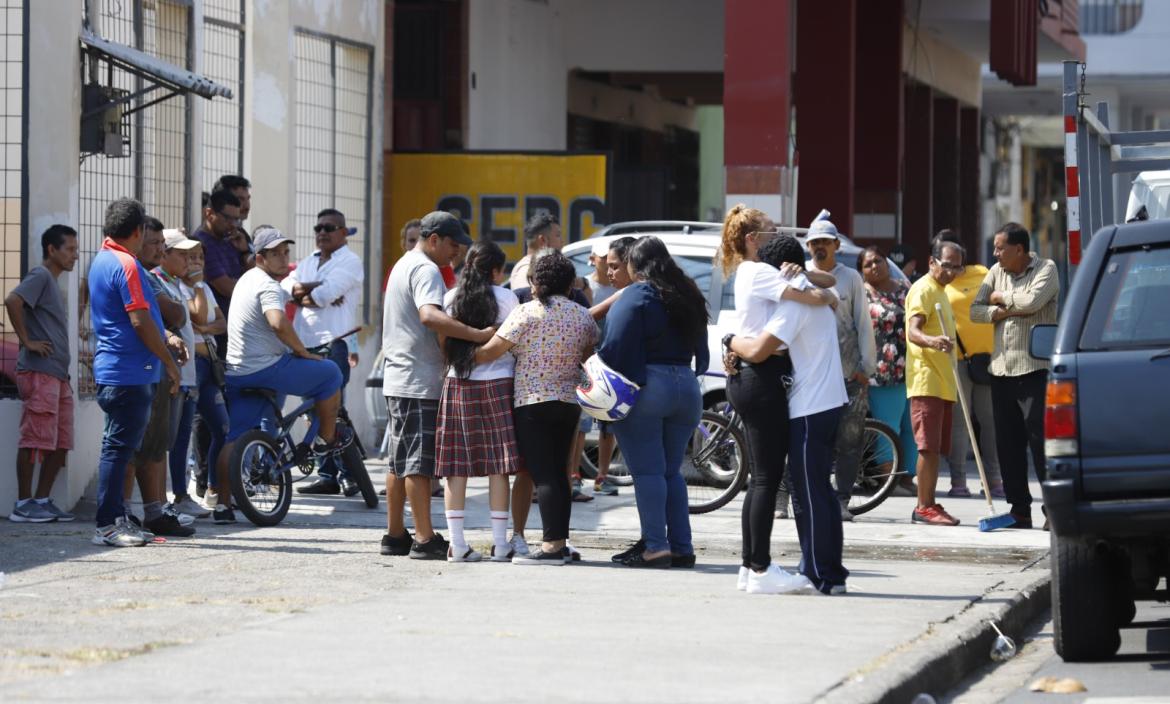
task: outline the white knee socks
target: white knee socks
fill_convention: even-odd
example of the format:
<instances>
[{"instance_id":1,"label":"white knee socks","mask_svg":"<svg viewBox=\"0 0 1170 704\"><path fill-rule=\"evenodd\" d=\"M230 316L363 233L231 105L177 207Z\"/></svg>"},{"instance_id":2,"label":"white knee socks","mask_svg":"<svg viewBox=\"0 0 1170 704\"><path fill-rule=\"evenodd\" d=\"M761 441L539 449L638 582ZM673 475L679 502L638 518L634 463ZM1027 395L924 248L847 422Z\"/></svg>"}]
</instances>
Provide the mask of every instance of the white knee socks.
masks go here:
<instances>
[{"instance_id":1,"label":"white knee socks","mask_svg":"<svg viewBox=\"0 0 1170 704\"><path fill-rule=\"evenodd\" d=\"M468 549L464 534L464 510L452 511L448 510L445 514L447 523L451 537L451 543L457 554L462 554Z\"/></svg>"},{"instance_id":2,"label":"white knee socks","mask_svg":"<svg viewBox=\"0 0 1170 704\"><path fill-rule=\"evenodd\" d=\"M506 554L508 549L509 543L507 537L507 528L509 516L508 511L491 511L490 513L493 542L497 550L497 554Z\"/></svg>"}]
</instances>

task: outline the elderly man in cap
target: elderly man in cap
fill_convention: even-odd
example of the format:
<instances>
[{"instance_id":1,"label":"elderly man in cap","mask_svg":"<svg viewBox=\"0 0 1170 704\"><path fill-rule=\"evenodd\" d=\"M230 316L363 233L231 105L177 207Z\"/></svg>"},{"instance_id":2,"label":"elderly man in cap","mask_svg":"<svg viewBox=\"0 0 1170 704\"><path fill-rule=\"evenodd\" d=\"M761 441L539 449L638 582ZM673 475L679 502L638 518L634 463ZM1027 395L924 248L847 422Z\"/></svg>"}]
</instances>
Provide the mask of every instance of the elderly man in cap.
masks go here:
<instances>
[{"instance_id":1,"label":"elderly man in cap","mask_svg":"<svg viewBox=\"0 0 1170 704\"><path fill-rule=\"evenodd\" d=\"M228 462L234 441L247 431L257 427L268 427L271 422L269 403L263 398L241 393L246 388L270 389L277 394L278 405L288 393L313 400L320 426L312 450L320 458L336 456L352 438L336 436L335 431L343 375L336 364L308 351L285 314L286 295L278 282L288 274L291 239L273 226L263 225L255 229L253 241L256 253L256 266L242 275L236 284L233 295L234 304L228 314L228 344L225 359L230 429L218 460L218 495L221 502L214 510L214 522L219 524L236 522L229 504L231 495L228 479Z\"/></svg>"},{"instance_id":2,"label":"elderly man in cap","mask_svg":"<svg viewBox=\"0 0 1170 704\"><path fill-rule=\"evenodd\" d=\"M806 244L812 255L810 269L831 274L837 280L834 289L840 300L836 313L841 361L849 402L841 416L836 439L836 486L843 520L852 520L848 504L859 467L868 401L867 394L869 378L876 372L876 345L864 282L857 270L842 265L835 257L840 245L837 228L827 218L813 222L806 237Z\"/></svg>"},{"instance_id":3,"label":"elderly man in cap","mask_svg":"<svg viewBox=\"0 0 1170 704\"><path fill-rule=\"evenodd\" d=\"M384 392L389 410L389 471L387 475L387 532L381 537L381 555L408 555L412 558L446 560L449 543L433 530L430 518L431 479L435 468L435 431L445 366L439 335L485 344L494 335L494 328L474 329L444 313L443 300L446 290L439 267L451 264L461 247L473 244L455 215L436 210L422 218L419 242L395 263L386 286L383 318ZM404 524L405 502L409 496L415 525L413 539Z\"/></svg>"}]
</instances>

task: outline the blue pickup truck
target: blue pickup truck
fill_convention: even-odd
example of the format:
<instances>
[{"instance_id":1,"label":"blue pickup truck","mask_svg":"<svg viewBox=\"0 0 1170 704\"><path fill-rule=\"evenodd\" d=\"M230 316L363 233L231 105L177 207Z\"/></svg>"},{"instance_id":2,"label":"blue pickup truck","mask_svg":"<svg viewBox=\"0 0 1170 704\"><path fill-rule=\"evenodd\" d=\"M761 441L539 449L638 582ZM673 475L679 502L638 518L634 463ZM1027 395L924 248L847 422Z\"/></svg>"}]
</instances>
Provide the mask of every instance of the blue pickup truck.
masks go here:
<instances>
[{"instance_id":1,"label":"blue pickup truck","mask_svg":"<svg viewBox=\"0 0 1170 704\"><path fill-rule=\"evenodd\" d=\"M1108 226L1094 235L1073 282L1058 326L1038 326L1031 331L1031 355L1052 361L1044 416L1047 477L1041 486L1051 528L1052 598L1056 652L1066 661L1098 660L1114 656L1120 645L1119 629L1134 619L1136 599L1167 599L1161 579L1170 579L1170 220Z\"/></svg>"}]
</instances>

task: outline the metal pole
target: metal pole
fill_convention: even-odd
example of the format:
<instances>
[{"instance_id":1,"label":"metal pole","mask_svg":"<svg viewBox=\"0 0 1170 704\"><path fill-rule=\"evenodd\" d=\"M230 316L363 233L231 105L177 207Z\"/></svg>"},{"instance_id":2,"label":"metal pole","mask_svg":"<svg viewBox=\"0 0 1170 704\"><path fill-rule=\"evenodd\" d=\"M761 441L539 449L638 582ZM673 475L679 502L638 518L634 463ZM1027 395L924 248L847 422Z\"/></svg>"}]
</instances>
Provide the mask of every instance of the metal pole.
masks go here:
<instances>
[{"instance_id":1,"label":"metal pole","mask_svg":"<svg viewBox=\"0 0 1170 704\"><path fill-rule=\"evenodd\" d=\"M1062 96L1065 138L1066 214L1067 239L1066 244L1067 267L1069 280L1073 277L1080 260L1081 248L1080 183L1077 154L1078 116L1077 72L1078 61L1064 61L1063 90ZM1067 285L1061 288L1067 291Z\"/></svg>"},{"instance_id":2,"label":"metal pole","mask_svg":"<svg viewBox=\"0 0 1170 704\"><path fill-rule=\"evenodd\" d=\"M1114 212L1114 176L1110 167L1111 160L1110 147L1102 144L1099 148L1099 158L1102 168L1100 189L1101 189L1100 210L1103 226L1117 223ZM1109 110L1107 102L1101 101L1097 104L1097 116L1104 128L1109 129Z\"/></svg>"}]
</instances>

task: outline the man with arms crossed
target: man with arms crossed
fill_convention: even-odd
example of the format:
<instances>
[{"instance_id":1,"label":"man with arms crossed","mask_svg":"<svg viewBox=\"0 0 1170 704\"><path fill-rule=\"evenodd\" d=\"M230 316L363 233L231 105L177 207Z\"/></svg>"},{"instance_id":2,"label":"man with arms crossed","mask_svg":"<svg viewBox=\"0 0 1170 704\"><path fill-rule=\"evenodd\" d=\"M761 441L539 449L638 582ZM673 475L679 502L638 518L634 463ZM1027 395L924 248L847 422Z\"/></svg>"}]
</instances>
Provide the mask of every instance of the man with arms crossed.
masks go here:
<instances>
[{"instance_id":1,"label":"man with arms crossed","mask_svg":"<svg viewBox=\"0 0 1170 704\"><path fill-rule=\"evenodd\" d=\"M1056 324L1059 280L1055 262L1030 253L1030 234L1018 223L1007 223L994 235L994 252L997 262L989 271L971 305L971 317L974 321L995 323L994 345L990 365L992 401L1000 468L1006 495L1017 528L1032 528L1031 497L1028 482L1028 453L1040 481L1045 478L1044 417L1048 362L1031 358L1027 350L1031 329L1036 324Z\"/></svg>"},{"instance_id":2,"label":"man with arms crossed","mask_svg":"<svg viewBox=\"0 0 1170 704\"><path fill-rule=\"evenodd\" d=\"M361 296L364 279L364 265L360 257L347 246L348 229L343 213L329 207L320 211L314 230L318 249L300 262L294 270L281 282L281 286L297 306L293 324L297 336L307 345L314 347L329 344L329 358L340 370L342 377L342 399L350 376L350 354L348 344L341 336L351 333L358 325L357 306ZM318 476L297 488L300 494L336 494L343 489L346 496L354 496L359 490L357 484L347 477L335 458L328 458L319 465Z\"/></svg>"},{"instance_id":3,"label":"man with arms crossed","mask_svg":"<svg viewBox=\"0 0 1170 704\"><path fill-rule=\"evenodd\" d=\"M383 387L389 410L389 471L387 475L387 531L381 538L381 555L408 555L416 559L447 559L448 542L433 530L430 519L431 479L434 475L436 422L445 364L439 343L438 335L484 343L493 337L494 328L476 330L449 317L442 308L446 290L439 268L451 263L461 246L472 244L457 218L447 212L435 211L422 218L419 242L393 266L385 292L383 323L383 350L385 361ZM405 502L409 495L416 530L413 540L404 523Z\"/></svg>"}]
</instances>

